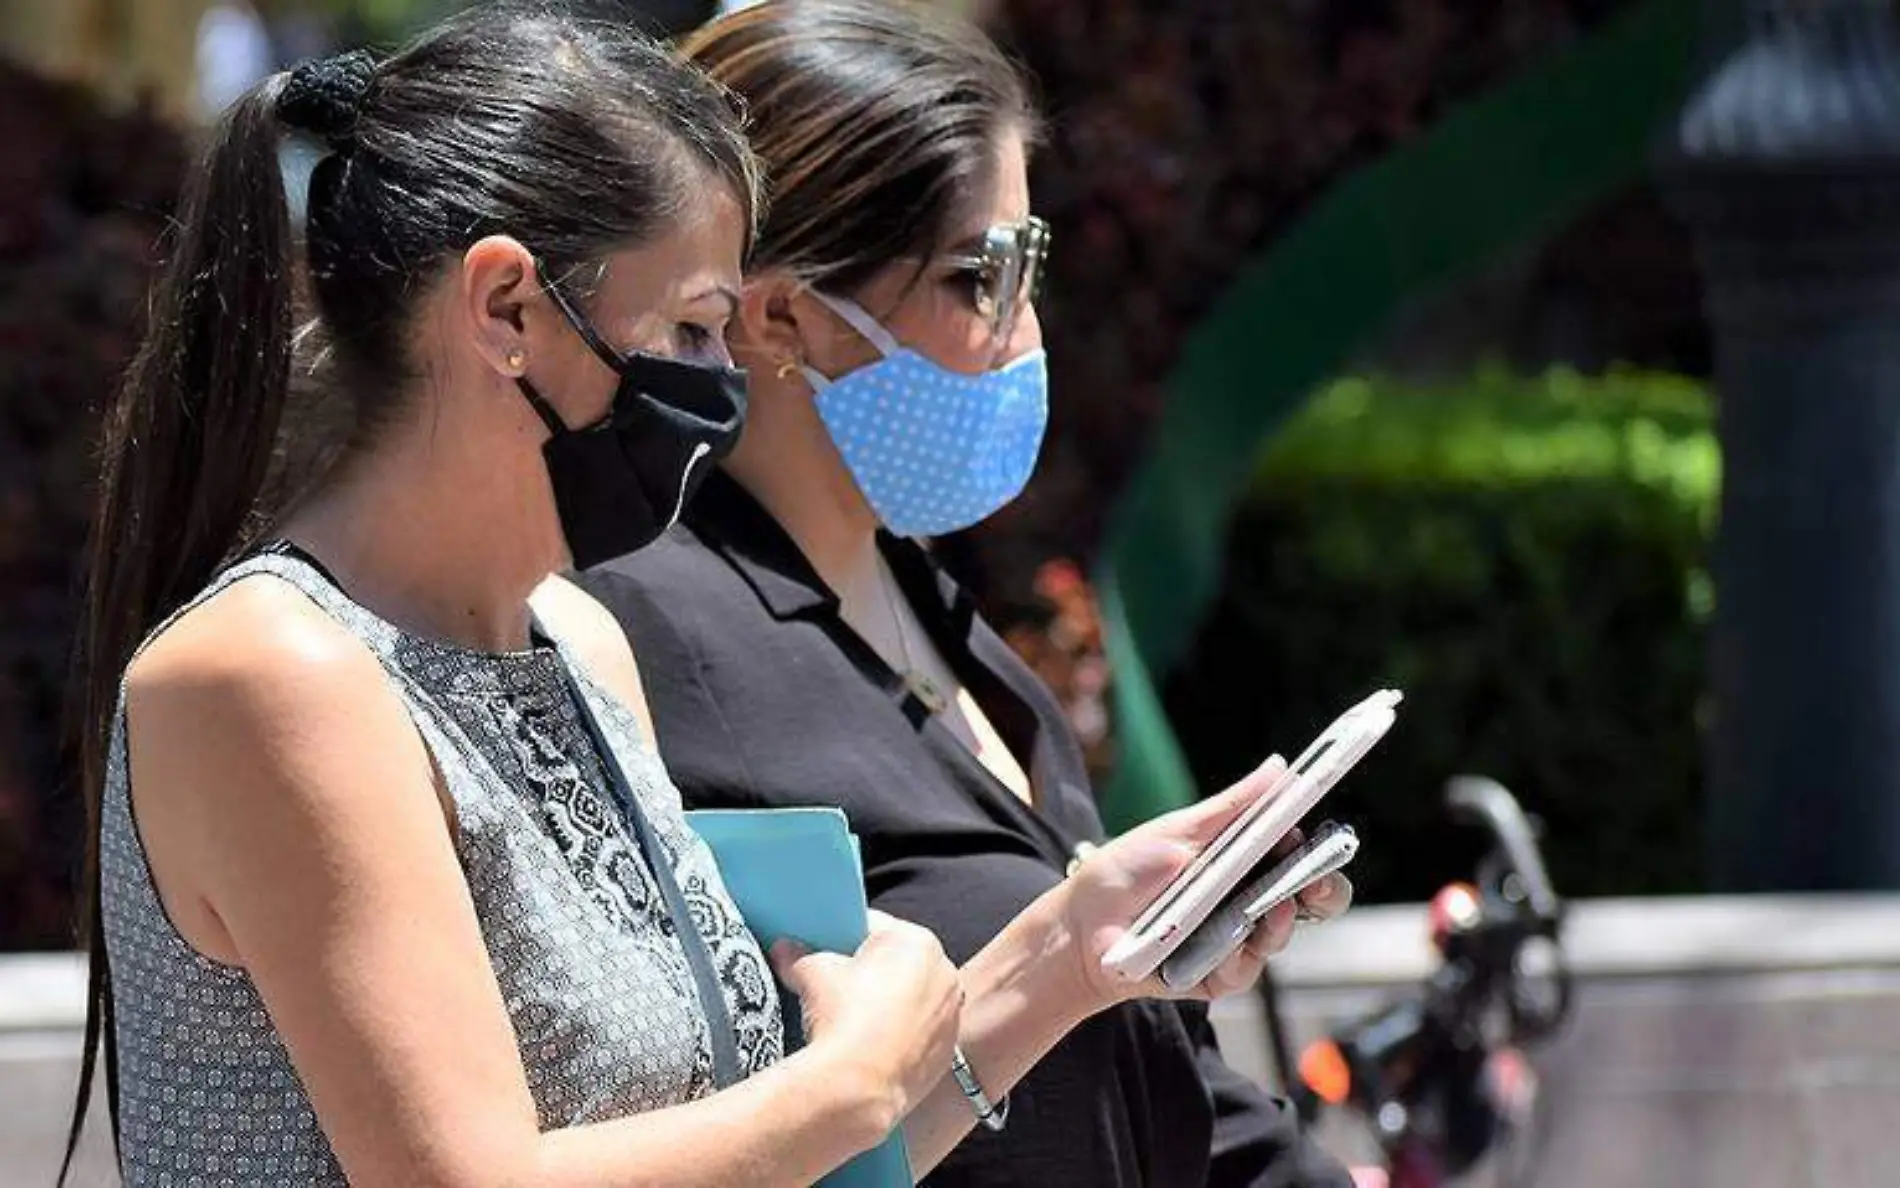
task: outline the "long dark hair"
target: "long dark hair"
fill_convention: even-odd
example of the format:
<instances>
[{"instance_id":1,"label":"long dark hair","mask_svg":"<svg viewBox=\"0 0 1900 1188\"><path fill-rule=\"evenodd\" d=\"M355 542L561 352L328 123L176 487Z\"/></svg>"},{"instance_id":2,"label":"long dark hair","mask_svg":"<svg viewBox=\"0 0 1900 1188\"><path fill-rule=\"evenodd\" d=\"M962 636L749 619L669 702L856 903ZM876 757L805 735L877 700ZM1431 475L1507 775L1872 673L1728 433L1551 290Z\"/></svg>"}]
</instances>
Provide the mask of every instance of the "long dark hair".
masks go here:
<instances>
[{"instance_id":1,"label":"long dark hair","mask_svg":"<svg viewBox=\"0 0 1900 1188\"><path fill-rule=\"evenodd\" d=\"M92 959L84 1057L61 1183L70 1175L103 1038L116 1137L117 1086L110 976L100 921L99 814L122 676L140 642L251 541L268 518L259 498L273 469L289 394L295 302L306 293L349 404L334 450L357 448L389 420L413 370L407 345L417 301L446 262L486 235L507 233L531 244L554 271L574 269L662 232L709 185L727 185L752 212L759 188L753 160L725 92L628 25L521 6L477 6L379 64L360 52L303 66L260 83L223 116L184 192L165 264L153 288L148 332L106 417L77 681L82 776L90 825L81 927ZM287 132L314 136L330 149L310 178L301 254L295 248L278 153Z\"/></svg>"},{"instance_id":2,"label":"long dark hair","mask_svg":"<svg viewBox=\"0 0 1900 1188\"><path fill-rule=\"evenodd\" d=\"M926 258L946 246L961 205L993 174L998 141L1009 130L1033 139L1038 124L1023 75L978 28L960 19L900 0L768 0L720 18L682 42L689 57L745 102L753 147L763 164L772 198L751 261L753 268L785 268L810 283L849 293L895 260Z\"/></svg>"}]
</instances>

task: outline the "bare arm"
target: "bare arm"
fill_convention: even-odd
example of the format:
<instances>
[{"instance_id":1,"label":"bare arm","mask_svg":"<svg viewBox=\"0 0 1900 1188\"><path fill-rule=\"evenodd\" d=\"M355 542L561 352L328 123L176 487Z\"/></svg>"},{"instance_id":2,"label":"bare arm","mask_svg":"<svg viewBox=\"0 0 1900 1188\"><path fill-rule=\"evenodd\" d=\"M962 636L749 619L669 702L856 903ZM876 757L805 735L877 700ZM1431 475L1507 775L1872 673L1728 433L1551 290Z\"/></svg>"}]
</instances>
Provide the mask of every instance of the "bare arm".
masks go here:
<instances>
[{"instance_id":1,"label":"bare arm","mask_svg":"<svg viewBox=\"0 0 1900 1188\"><path fill-rule=\"evenodd\" d=\"M1199 986L1184 995L1169 990L1157 978L1138 984L1120 982L1102 967L1101 958L1125 932L1127 924L1238 814L1270 789L1283 766L1277 757L1217 796L1150 822L1096 852L1077 873L1033 902L963 968L967 1000L961 1019L961 1043L987 1095L998 1102L1074 1025L1115 1003L1141 997L1216 998L1254 984L1268 957L1290 941L1295 907L1290 902L1273 911L1250 940ZM945 1077L908 1118L905 1131L916 1163L924 1171L936 1165L974 1125L974 1111L953 1078ZM1344 909L1350 888L1339 879L1323 888L1313 906L1324 914Z\"/></svg>"},{"instance_id":2,"label":"bare arm","mask_svg":"<svg viewBox=\"0 0 1900 1188\"><path fill-rule=\"evenodd\" d=\"M1060 959L1065 940L1060 920L1047 904L1035 906L961 969L961 982L966 998L959 1039L988 1092L998 1099L1088 1013L1088 994L1070 976L1074 961ZM619 622L588 595L561 578L553 578L537 589L533 602L541 621L573 648L599 682L645 717L645 704L636 660ZM924 1101L905 1119L904 1130L914 1169L922 1176L937 1165L974 1126L975 1115L949 1071L947 1059ZM832 1001L821 986L806 986L795 968L785 972L802 998L814 1032L826 1024L828 1014L849 1012L855 1004ZM807 959L817 966L826 958Z\"/></svg>"},{"instance_id":3,"label":"bare arm","mask_svg":"<svg viewBox=\"0 0 1900 1188\"><path fill-rule=\"evenodd\" d=\"M1270 787L1280 765L1272 761L1222 794L1155 821L1101 850L1083 872L1035 901L961 969L964 996L958 1039L988 1097L1000 1101L1068 1032L1092 1014L1127 998L1170 995L1158 980L1140 985L1115 984L1101 968L1100 958L1139 911L1229 821ZM552 579L535 594L536 611L581 655L599 681L644 712L638 669L621 625L605 608L565 580ZM914 1169L922 1176L935 1167L977 1123L974 1112L945 1062L903 1125ZM1261 934L1193 993L1198 998L1234 992L1256 981L1267 954L1285 946L1291 934L1293 907L1287 904L1264 923ZM835 1005L802 984L795 970L789 975L810 1013L831 1014ZM1339 901L1314 903L1328 914L1344 908L1343 879L1327 889Z\"/></svg>"},{"instance_id":4,"label":"bare arm","mask_svg":"<svg viewBox=\"0 0 1900 1188\"><path fill-rule=\"evenodd\" d=\"M1046 897L1031 906L962 968L966 999L961 1022L960 1044L986 1094L997 1103L1073 1028L1103 1006L1069 976L1075 966L1069 936L1055 909L1055 900ZM946 1074L906 1120L904 1130L915 1170L923 1176L944 1159L977 1123L973 1108L954 1078Z\"/></svg>"},{"instance_id":5,"label":"bare arm","mask_svg":"<svg viewBox=\"0 0 1900 1188\"><path fill-rule=\"evenodd\" d=\"M139 820L162 895L191 943L248 971L285 1042L339 1160L355 1184L488 1186L806 1184L881 1138L910 1103L865 1065L814 1047L735 1088L689 1106L543 1135L424 747L373 656L289 590L259 580L240 584L180 623L133 667L129 703L131 761Z\"/></svg>"}]
</instances>

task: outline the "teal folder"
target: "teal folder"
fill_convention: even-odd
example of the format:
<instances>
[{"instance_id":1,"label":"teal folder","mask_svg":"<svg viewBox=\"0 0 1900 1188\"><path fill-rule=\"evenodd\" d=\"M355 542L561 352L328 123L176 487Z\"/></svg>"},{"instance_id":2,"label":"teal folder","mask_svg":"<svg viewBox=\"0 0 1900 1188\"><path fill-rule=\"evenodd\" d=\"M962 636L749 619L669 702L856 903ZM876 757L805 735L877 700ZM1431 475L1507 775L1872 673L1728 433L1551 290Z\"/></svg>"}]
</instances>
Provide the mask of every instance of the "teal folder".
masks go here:
<instances>
[{"instance_id":1,"label":"teal folder","mask_svg":"<svg viewBox=\"0 0 1900 1188\"><path fill-rule=\"evenodd\" d=\"M760 946L767 949L781 939L792 939L815 951L851 953L863 942L868 932L867 902L857 841L843 812L832 807L752 810L706 810L687 812L686 819L711 850L728 890ZM915 1182L901 1132L822 1178L822 1188L907 1188ZM797 1000L784 996L788 1045L799 1033Z\"/></svg>"}]
</instances>

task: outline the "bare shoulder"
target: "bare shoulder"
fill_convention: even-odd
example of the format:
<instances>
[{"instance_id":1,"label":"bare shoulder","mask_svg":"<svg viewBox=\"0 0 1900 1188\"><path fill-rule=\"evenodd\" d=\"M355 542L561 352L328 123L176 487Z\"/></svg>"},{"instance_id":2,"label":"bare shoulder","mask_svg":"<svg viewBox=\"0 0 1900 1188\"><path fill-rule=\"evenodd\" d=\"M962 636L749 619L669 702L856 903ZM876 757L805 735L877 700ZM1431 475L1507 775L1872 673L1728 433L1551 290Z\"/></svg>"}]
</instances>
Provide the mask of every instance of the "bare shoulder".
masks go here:
<instances>
[{"instance_id":1,"label":"bare shoulder","mask_svg":"<svg viewBox=\"0 0 1900 1188\"><path fill-rule=\"evenodd\" d=\"M197 712L214 711L258 726L283 713L330 713L333 702L387 692L380 664L365 645L291 586L268 576L237 582L180 618L134 661L127 674L127 709L136 715L169 714L172 705L187 705Z\"/></svg>"},{"instance_id":2,"label":"bare shoulder","mask_svg":"<svg viewBox=\"0 0 1900 1188\"><path fill-rule=\"evenodd\" d=\"M544 581L531 596L531 605L541 622L581 660L592 677L633 711L644 727L650 729L651 720L634 651L623 628L610 611L580 587L557 574Z\"/></svg>"},{"instance_id":3,"label":"bare shoulder","mask_svg":"<svg viewBox=\"0 0 1900 1188\"><path fill-rule=\"evenodd\" d=\"M264 785L295 795L369 795L358 776L370 764L390 778L433 777L422 741L378 660L368 647L294 588L272 577L260 576L238 582L180 618L133 663L127 675L126 722L143 803L151 796L185 797L215 811L256 811L256 804L230 805Z\"/></svg>"},{"instance_id":4,"label":"bare shoulder","mask_svg":"<svg viewBox=\"0 0 1900 1188\"><path fill-rule=\"evenodd\" d=\"M259 894L259 887L317 855L336 856L343 838L364 832L365 822L388 822L397 803L444 835L447 825L427 750L377 659L367 647L293 588L270 577L239 581L178 620L132 664L126 678L127 755L136 819L154 881L181 935L203 954L237 962L237 949L224 926L232 896Z\"/></svg>"}]
</instances>

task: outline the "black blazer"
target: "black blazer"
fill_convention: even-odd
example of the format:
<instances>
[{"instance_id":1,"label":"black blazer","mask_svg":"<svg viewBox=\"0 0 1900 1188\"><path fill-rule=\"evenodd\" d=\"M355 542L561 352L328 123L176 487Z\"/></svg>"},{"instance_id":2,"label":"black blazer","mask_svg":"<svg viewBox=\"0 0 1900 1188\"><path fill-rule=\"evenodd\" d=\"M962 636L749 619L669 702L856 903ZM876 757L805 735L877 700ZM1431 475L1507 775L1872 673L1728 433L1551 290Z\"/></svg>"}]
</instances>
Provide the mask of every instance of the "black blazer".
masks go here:
<instances>
[{"instance_id":1,"label":"black blazer","mask_svg":"<svg viewBox=\"0 0 1900 1188\"><path fill-rule=\"evenodd\" d=\"M583 584L615 614L634 642L665 763L690 808L831 804L845 809L860 840L873 906L933 929L954 961L968 959L1025 906L1060 880L1077 843L1103 837L1079 748L1053 695L976 614L971 599L914 543L886 537L884 554L931 639L1028 770L1039 797L1034 809L1004 789L841 619L837 601L787 534L736 482L717 474L696 498L685 523L652 547L584 574ZM1013 1092L1010 1123L1000 1135L977 1129L930 1178L932 1185L1067 1188L1350 1185L1340 1166L1299 1134L1295 1113L1225 1065L1201 1005L1146 1002L1118 1007L1087 1022L1059 1044Z\"/></svg>"}]
</instances>

